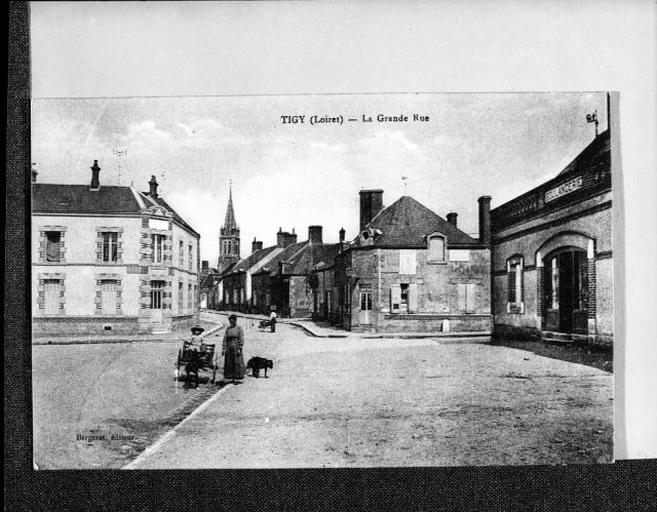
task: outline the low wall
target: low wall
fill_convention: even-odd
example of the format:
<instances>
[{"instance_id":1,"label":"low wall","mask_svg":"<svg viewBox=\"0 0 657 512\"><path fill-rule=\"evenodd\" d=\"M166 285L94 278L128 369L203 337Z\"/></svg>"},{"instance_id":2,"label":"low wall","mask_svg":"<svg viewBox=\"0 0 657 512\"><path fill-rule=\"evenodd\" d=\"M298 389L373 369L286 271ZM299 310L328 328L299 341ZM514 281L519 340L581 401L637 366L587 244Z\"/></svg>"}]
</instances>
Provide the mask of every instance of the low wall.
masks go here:
<instances>
[{"instance_id":1,"label":"low wall","mask_svg":"<svg viewBox=\"0 0 657 512\"><path fill-rule=\"evenodd\" d=\"M32 335L36 337L44 335L56 336L112 334L138 334L140 330L140 325L138 317L127 317L72 317L50 318L33 318L32 323Z\"/></svg>"},{"instance_id":2,"label":"low wall","mask_svg":"<svg viewBox=\"0 0 657 512\"><path fill-rule=\"evenodd\" d=\"M411 314L382 314L377 329L378 332L442 332L443 320L449 320L449 332L491 332L493 326L492 315L433 315ZM358 329L354 326L353 330Z\"/></svg>"}]
</instances>

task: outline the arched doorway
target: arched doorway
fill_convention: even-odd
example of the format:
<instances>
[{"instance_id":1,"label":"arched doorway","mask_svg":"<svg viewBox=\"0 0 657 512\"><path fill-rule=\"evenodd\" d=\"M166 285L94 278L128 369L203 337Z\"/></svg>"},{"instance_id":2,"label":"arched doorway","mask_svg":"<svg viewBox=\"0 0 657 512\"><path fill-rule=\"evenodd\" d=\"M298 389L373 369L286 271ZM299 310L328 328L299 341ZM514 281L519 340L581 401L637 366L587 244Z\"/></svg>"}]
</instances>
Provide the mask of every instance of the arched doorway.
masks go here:
<instances>
[{"instance_id":1,"label":"arched doorway","mask_svg":"<svg viewBox=\"0 0 657 512\"><path fill-rule=\"evenodd\" d=\"M544 330L565 333L588 334L588 326L589 293L587 252L578 247L568 246L551 251L543 260L544 266L544 301L545 307Z\"/></svg>"}]
</instances>

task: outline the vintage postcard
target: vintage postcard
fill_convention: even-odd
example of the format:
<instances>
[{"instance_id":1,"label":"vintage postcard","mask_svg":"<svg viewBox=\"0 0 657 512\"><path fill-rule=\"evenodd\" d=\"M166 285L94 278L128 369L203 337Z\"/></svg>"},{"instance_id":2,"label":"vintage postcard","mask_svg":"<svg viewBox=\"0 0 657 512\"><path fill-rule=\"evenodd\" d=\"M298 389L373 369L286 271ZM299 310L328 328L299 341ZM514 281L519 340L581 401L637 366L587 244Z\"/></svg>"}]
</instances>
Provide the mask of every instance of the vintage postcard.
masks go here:
<instances>
[{"instance_id":1,"label":"vintage postcard","mask_svg":"<svg viewBox=\"0 0 657 512\"><path fill-rule=\"evenodd\" d=\"M613 312L612 180L618 178L612 153L618 142L616 111L610 92L371 94L34 99L32 103L31 263L34 465L37 469L311 468L609 463L613 461Z\"/></svg>"}]
</instances>

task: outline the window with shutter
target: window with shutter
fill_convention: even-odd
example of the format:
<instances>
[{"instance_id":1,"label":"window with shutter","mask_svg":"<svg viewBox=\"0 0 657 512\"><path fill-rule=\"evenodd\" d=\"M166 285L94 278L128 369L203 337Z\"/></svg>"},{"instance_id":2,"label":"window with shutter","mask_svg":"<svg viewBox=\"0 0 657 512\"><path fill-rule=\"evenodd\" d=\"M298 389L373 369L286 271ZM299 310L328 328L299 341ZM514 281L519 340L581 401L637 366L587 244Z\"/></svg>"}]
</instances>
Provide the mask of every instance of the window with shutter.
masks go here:
<instances>
[{"instance_id":1,"label":"window with shutter","mask_svg":"<svg viewBox=\"0 0 657 512\"><path fill-rule=\"evenodd\" d=\"M102 280L101 285L101 310L103 315L117 315L117 290L118 286L116 280Z\"/></svg>"},{"instance_id":2,"label":"window with shutter","mask_svg":"<svg viewBox=\"0 0 657 512\"><path fill-rule=\"evenodd\" d=\"M418 313L418 287L416 283L410 283L408 289L408 313Z\"/></svg>"},{"instance_id":3,"label":"window with shutter","mask_svg":"<svg viewBox=\"0 0 657 512\"><path fill-rule=\"evenodd\" d=\"M466 284L466 313L474 313L476 310L476 284L472 283Z\"/></svg>"},{"instance_id":4,"label":"window with shutter","mask_svg":"<svg viewBox=\"0 0 657 512\"><path fill-rule=\"evenodd\" d=\"M466 313L466 285L459 283L457 286L457 309L459 313Z\"/></svg>"},{"instance_id":5,"label":"window with shutter","mask_svg":"<svg viewBox=\"0 0 657 512\"><path fill-rule=\"evenodd\" d=\"M46 315L60 314L60 299L61 281L57 279L46 279L44 282L44 311Z\"/></svg>"},{"instance_id":6,"label":"window with shutter","mask_svg":"<svg viewBox=\"0 0 657 512\"><path fill-rule=\"evenodd\" d=\"M391 287L390 292L390 309L391 313L399 313L401 305L401 290L400 286L396 285Z\"/></svg>"},{"instance_id":7,"label":"window with shutter","mask_svg":"<svg viewBox=\"0 0 657 512\"><path fill-rule=\"evenodd\" d=\"M524 313L524 305L523 260L522 256L515 256L507 260L507 312L512 313Z\"/></svg>"}]
</instances>

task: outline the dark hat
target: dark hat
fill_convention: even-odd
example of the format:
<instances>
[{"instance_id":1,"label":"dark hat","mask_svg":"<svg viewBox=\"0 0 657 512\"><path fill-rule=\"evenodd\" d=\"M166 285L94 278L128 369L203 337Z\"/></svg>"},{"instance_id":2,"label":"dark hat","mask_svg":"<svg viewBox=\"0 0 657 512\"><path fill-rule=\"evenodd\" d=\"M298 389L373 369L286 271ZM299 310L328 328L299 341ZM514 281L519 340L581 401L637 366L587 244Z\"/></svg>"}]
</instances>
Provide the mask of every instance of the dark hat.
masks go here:
<instances>
[{"instance_id":1,"label":"dark hat","mask_svg":"<svg viewBox=\"0 0 657 512\"><path fill-rule=\"evenodd\" d=\"M229 320L234 319L236 320L237 318L238 317L234 314L232 314L228 316L228 318Z\"/></svg>"},{"instance_id":2,"label":"dark hat","mask_svg":"<svg viewBox=\"0 0 657 512\"><path fill-rule=\"evenodd\" d=\"M205 329L198 324L195 324L191 329L192 333L196 331L203 332L204 332Z\"/></svg>"}]
</instances>

